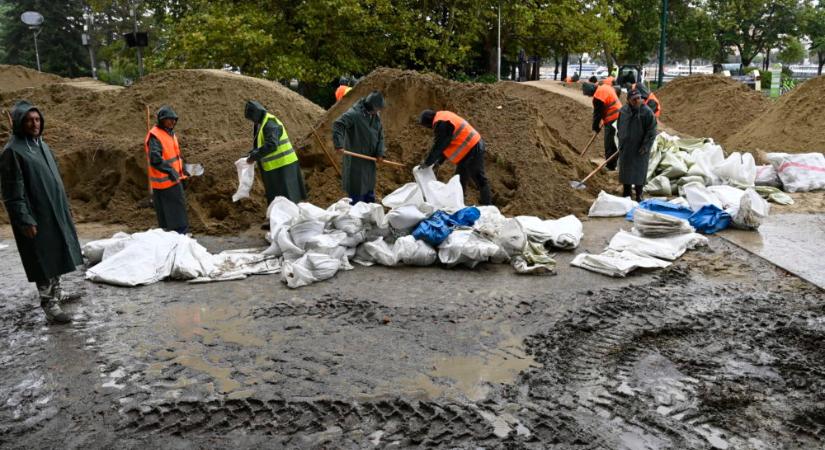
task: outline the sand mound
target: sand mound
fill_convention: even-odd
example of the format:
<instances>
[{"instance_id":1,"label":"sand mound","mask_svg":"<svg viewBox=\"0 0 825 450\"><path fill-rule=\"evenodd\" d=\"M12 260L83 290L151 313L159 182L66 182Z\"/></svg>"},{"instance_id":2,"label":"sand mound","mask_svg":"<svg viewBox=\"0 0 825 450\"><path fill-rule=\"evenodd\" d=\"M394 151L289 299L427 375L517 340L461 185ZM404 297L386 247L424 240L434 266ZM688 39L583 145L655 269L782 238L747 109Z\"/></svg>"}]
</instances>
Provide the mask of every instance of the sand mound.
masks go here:
<instances>
[{"instance_id":1,"label":"sand mound","mask_svg":"<svg viewBox=\"0 0 825 450\"><path fill-rule=\"evenodd\" d=\"M148 76L131 88L108 91L97 91L67 84L53 84L0 94L0 104L9 109L17 99L26 98L39 106L46 116L46 140L56 151L76 220L123 224L133 230L156 226L154 211L146 207L147 189L143 143L146 131L146 104L154 112L163 104L171 105L180 117L177 128L185 161L205 165L205 175L192 181L187 192L190 220L195 232L227 233L247 228L252 224L262 222L266 204L259 185L252 199L233 204L231 198L238 184L233 162L252 147L252 124L243 118L243 107L246 99L258 99L285 123L290 134L296 137L308 134L311 125L324 113L321 108L281 85L273 82L212 70L164 71ZM7 122L2 123L0 138L7 138Z\"/></svg>"},{"instance_id":2,"label":"sand mound","mask_svg":"<svg viewBox=\"0 0 825 450\"><path fill-rule=\"evenodd\" d=\"M656 92L663 105L662 120L675 130L697 137L710 137L724 146L728 138L746 126L767 109L770 102L763 95L752 90L743 84L723 76L711 75L693 75L695 76L677 78Z\"/></svg>"},{"instance_id":3,"label":"sand mound","mask_svg":"<svg viewBox=\"0 0 825 450\"><path fill-rule=\"evenodd\" d=\"M592 164L579 156L574 148L582 148L590 135L590 109L570 99L532 87L506 83L494 85L456 83L437 76L391 69L379 69L362 80L347 97L329 110L318 126L318 133L328 150L332 151L331 124L359 98L376 89L384 93L388 106L382 114L387 144L387 158L414 166L423 159L431 144L433 132L417 125L416 120L420 112L426 108L451 110L469 120L487 142L487 174L492 184L494 203L509 214L533 214L549 217L585 212L599 188L604 187L607 176L601 175L590 182L587 192L570 189L569 180L584 177L592 168ZM339 179L315 139L308 136L300 142L303 168L310 168L307 178L311 200L322 205L343 197ZM412 181L411 172L380 168L376 195L385 195L404 183ZM450 166L441 168L440 176L445 181L454 171ZM468 198L471 203L477 199L477 192L472 187ZM590 158L598 154L599 149L590 151Z\"/></svg>"},{"instance_id":4,"label":"sand mound","mask_svg":"<svg viewBox=\"0 0 825 450\"><path fill-rule=\"evenodd\" d=\"M807 152L825 152L825 129L820 122L825 113L825 77L818 77L805 82L773 104L762 114L727 140L727 147L731 150L802 153Z\"/></svg>"},{"instance_id":5,"label":"sand mound","mask_svg":"<svg viewBox=\"0 0 825 450\"><path fill-rule=\"evenodd\" d=\"M47 84L58 83L65 81L65 79L59 76L51 74L38 72L38 71L17 65L0 65L0 92L10 92L26 88L43 86Z\"/></svg>"}]
</instances>

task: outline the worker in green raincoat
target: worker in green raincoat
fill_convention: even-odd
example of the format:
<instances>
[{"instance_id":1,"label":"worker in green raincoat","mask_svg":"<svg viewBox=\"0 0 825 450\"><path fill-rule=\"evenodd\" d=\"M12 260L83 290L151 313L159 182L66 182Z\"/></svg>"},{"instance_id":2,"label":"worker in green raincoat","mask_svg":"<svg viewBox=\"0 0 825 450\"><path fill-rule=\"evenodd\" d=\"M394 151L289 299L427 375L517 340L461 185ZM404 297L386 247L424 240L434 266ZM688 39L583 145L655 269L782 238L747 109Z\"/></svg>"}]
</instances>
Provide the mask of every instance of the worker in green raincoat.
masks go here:
<instances>
[{"instance_id":1,"label":"worker in green raincoat","mask_svg":"<svg viewBox=\"0 0 825 450\"><path fill-rule=\"evenodd\" d=\"M64 293L60 281L60 276L73 271L82 263L81 251L63 183L54 155L42 138L44 126L44 116L35 106L26 101L19 101L12 111L12 135L0 156L0 183L3 201L11 223L17 246L28 280L36 284L42 307L48 321L55 323L65 323L72 320L61 308L60 304L79 298L79 295Z\"/></svg>"},{"instance_id":2,"label":"worker in green raincoat","mask_svg":"<svg viewBox=\"0 0 825 450\"><path fill-rule=\"evenodd\" d=\"M386 106L381 92L374 91L366 97L359 99L352 107L341 115L333 124L333 141L336 151L344 150L376 158L378 162L344 155L343 162L342 184L344 190L350 198L353 205L359 202L375 203L376 164L382 162L385 154L384 137L383 128L379 112Z\"/></svg>"},{"instance_id":3,"label":"worker in green raincoat","mask_svg":"<svg viewBox=\"0 0 825 450\"><path fill-rule=\"evenodd\" d=\"M261 172L268 204L280 195L296 203L306 200L307 192L297 154L290 141L284 124L275 116L271 114L258 101L248 101L245 106L245 117L254 123L253 134L253 149L247 154L247 163L257 162Z\"/></svg>"}]
</instances>

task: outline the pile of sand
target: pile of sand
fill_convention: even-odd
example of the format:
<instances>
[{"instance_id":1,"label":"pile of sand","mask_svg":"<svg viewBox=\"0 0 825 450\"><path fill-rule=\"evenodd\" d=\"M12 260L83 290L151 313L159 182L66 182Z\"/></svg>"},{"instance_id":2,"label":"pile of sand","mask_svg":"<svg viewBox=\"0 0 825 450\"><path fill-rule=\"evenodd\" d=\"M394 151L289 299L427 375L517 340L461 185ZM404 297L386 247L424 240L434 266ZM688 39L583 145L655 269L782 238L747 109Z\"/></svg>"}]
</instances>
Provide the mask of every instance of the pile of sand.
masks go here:
<instances>
[{"instance_id":1,"label":"pile of sand","mask_svg":"<svg viewBox=\"0 0 825 450\"><path fill-rule=\"evenodd\" d=\"M509 215L532 214L547 217L557 217L586 211L599 189L607 185L608 175L600 175L588 183L588 191L576 191L569 186L569 181L585 176L593 167L587 158L601 154L601 143L584 158L578 156L577 148L582 148L590 136L591 116L590 108L571 99L533 87L507 83L493 85L456 83L437 76L392 69L378 69L365 78L340 102L332 107L319 123L318 133L328 150L332 151L331 124L356 101L373 90L381 90L387 101L387 107L382 114L387 148L386 158L408 164L410 168L420 163L432 144L432 131L417 125L417 117L423 109L450 110L465 118L480 132L487 145L486 168L492 186L494 203ZM308 136L299 142L303 168L308 169L307 177L311 200L322 206L343 197L340 181L314 137ZM379 172L376 194L380 197L389 193L404 183L412 181L411 172L382 167ZM440 170L440 179L445 180L453 174L453 166L448 164ZM477 191L472 187L467 198L470 204L477 199Z\"/></svg>"},{"instance_id":2,"label":"pile of sand","mask_svg":"<svg viewBox=\"0 0 825 450\"><path fill-rule=\"evenodd\" d=\"M108 91L95 91L67 84L52 84L0 94L0 106L10 108L17 99L25 98L39 106L46 116L45 138L57 155L76 220L80 221L124 224L130 231L156 226L154 213L147 203L146 161L143 146L147 123L146 105L154 112L163 104L171 105L180 117L177 128L185 162L204 164L206 174L193 180L187 190L190 221L195 232L218 234L238 231L263 221L266 204L259 182L251 199L232 204L231 197L237 186L237 177L233 162L252 148L252 124L243 117L244 102L249 99L258 99L284 122L290 134L296 137L306 135L312 125L323 113L323 109L278 83L212 70L186 70L162 72L148 76L131 88ZM0 137L8 137L5 121L0 131ZM4 211L0 220L7 220Z\"/></svg>"},{"instance_id":3,"label":"pile of sand","mask_svg":"<svg viewBox=\"0 0 825 450\"><path fill-rule=\"evenodd\" d=\"M727 139L749 124L768 108L770 101L761 94L750 89L742 83L720 75L693 75L695 76L677 78L656 92L662 103L663 112L661 118L669 127L695 137L709 137L726 147Z\"/></svg>"},{"instance_id":4,"label":"pile of sand","mask_svg":"<svg viewBox=\"0 0 825 450\"><path fill-rule=\"evenodd\" d=\"M739 150L798 153L811 152L825 152L825 126L820 122L825 113L825 77L819 77L807 81L782 97L762 114L729 138L726 142L729 150Z\"/></svg>"},{"instance_id":5,"label":"pile of sand","mask_svg":"<svg viewBox=\"0 0 825 450\"><path fill-rule=\"evenodd\" d=\"M4 65L0 64L0 92L9 92L30 87L36 87L48 84L59 83L66 80L61 77L53 74L43 73L18 65Z\"/></svg>"}]
</instances>

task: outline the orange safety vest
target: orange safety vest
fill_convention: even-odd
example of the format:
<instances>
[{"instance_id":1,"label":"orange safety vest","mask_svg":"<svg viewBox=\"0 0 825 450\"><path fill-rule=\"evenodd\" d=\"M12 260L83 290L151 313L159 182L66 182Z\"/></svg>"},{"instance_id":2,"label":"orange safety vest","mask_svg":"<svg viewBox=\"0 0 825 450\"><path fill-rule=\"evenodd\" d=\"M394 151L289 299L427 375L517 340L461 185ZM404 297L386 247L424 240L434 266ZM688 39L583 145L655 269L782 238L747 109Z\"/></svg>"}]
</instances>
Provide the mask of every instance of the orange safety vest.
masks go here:
<instances>
[{"instance_id":1,"label":"orange safety vest","mask_svg":"<svg viewBox=\"0 0 825 450\"><path fill-rule=\"evenodd\" d=\"M661 104L659 100L655 95L654 93L650 92L648 97L645 101L644 103L649 106L650 101L655 101L656 103L656 107L654 111L653 109L654 116L658 119L661 113Z\"/></svg>"},{"instance_id":2,"label":"orange safety vest","mask_svg":"<svg viewBox=\"0 0 825 450\"><path fill-rule=\"evenodd\" d=\"M565 78L565 82L569 84L573 83L572 77L569 76Z\"/></svg>"},{"instance_id":3,"label":"orange safety vest","mask_svg":"<svg viewBox=\"0 0 825 450\"><path fill-rule=\"evenodd\" d=\"M343 84L336 89L335 94L336 101L340 101L352 88Z\"/></svg>"},{"instance_id":4,"label":"orange safety vest","mask_svg":"<svg viewBox=\"0 0 825 450\"><path fill-rule=\"evenodd\" d=\"M183 172L183 162L181 157L179 144L176 136L171 135L157 126L154 126L147 134L144 143L147 161L149 180L151 188L161 190L171 188L186 178ZM178 181L173 181L168 174L155 169L151 164L149 160L149 139L151 135L159 140L163 148L162 157L165 163L169 164L179 174Z\"/></svg>"},{"instance_id":5,"label":"orange safety vest","mask_svg":"<svg viewBox=\"0 0 825 450\"><path fill-rule=\"evenodd\" d=\"M458 164L481 139L480 134L465 120L459 116L449 111L438 111L433 120L434 124L440 121L445 121L449 122L453 125L454 129L452 140L448 146L443 151L444 156L454 164Z\"/></svg>"},{"instance_id":6,"label":"orange safety vest","mask_svg":"<svg viewBox=\"0 0 825 450\"><path fill-rule=\"evenodd\" d=\"M619 99L613 86L604 84L598 86L593 96L594 100L599 100L604 104L605 108L602 119L603 124L606 125L618 119L620 110L622 106L622 104Z\"/></svg>"}]
</instances>

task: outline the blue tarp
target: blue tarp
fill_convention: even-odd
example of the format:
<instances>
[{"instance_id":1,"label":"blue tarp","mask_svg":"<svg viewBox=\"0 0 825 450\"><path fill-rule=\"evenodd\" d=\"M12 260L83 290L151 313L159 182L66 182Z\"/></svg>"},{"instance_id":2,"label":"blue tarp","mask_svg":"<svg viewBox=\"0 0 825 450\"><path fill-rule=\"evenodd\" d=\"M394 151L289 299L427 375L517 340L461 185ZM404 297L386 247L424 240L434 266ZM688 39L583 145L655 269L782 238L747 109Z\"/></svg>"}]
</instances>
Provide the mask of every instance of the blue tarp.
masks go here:
<instances>
[{"instance_id":1,"label":"blue tarp","mask_svg":"<svg viewBox=\"0 0 825 450\"><path fill-rule=\"evenodd\" d=\"M643 200L638 207L647 210L680 218L686 220L688 220L693 213L691 209L685 206L682 206L656 199L651 199L647 200ZM631 222L636 208L633 209L626 214L626 219Z\"/></svg>"},{"instance_id":2,"label":"blue tarp","mask_svg":"<svg viewBox=\"0 0 825 450\"><path fill-rule=\"evenodd\" d=\"M416 239L424 241L433 246L438 246L447 238L454 228L459 226L470 227L480 218L480 211L474 207L468 207L458 211L451 215L441 210L437 211L430 217L420 222L414 230L412 234Z\"/></svg>"},{"instance_id":3,"label":"blue tarp","mask_svg":"<svg viewBox=\"0 0 825 450\"><path fill-rule=\"evenodd\" d=\"M698 232L706 234L712 234L725 229L730 225L732 218L728 213L716 206L708 204L704 206L693 214L689 219L690 225L694 227Z\"/></svg>"}]
</instances>

